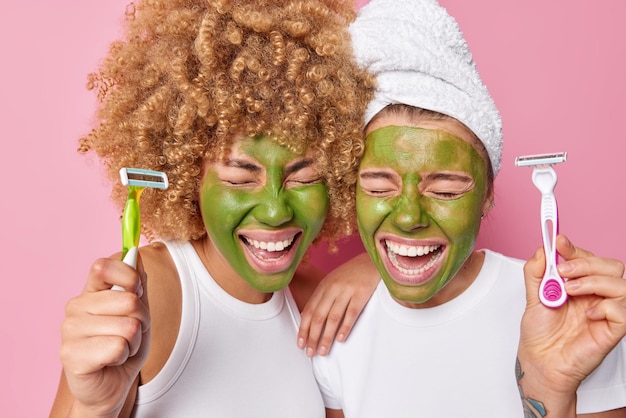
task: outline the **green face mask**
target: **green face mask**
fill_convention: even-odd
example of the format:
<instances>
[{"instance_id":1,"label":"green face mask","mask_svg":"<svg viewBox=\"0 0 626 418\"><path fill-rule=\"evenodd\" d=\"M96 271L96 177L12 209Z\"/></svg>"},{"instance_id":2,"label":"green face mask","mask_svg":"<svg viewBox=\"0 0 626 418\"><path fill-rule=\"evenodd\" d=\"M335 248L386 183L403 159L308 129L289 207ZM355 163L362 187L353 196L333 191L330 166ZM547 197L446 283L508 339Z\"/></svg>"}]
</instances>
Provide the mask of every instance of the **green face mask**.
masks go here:
<instances>
[{"instance_id":1,"label":"green face mask","mask_svg":"<svg viewBox=\"0 0 626 418\"><path fill-rule=\"evenodd\" d=\"M479 228L487 187L487 175L485 162L470 143L445 131L410 127L387 126L375 130L367 136L365 152L359 170L357 193L357 210L359 231L365 247L376 265L393 297L399 301L417 304L427 301L443 288L455 275L473 250Z\"/></svg>"},{"instance_id":2,"label":"green face mask","mask_svg":"<svg viewBox=\"0 0 626 418\"><path fill-rule=\"evenodd\" d=\"M209 238L221 256L251 287L263 292L272 292L283 288L289 284L303 255L322 227L327 211L329 201L326 188L318 172L313 157L297 155L266 137L240 139L234 145L227 162L210 164L204 177L200 197L200 203L202 214Z\"/></svg>"}]
</instances>

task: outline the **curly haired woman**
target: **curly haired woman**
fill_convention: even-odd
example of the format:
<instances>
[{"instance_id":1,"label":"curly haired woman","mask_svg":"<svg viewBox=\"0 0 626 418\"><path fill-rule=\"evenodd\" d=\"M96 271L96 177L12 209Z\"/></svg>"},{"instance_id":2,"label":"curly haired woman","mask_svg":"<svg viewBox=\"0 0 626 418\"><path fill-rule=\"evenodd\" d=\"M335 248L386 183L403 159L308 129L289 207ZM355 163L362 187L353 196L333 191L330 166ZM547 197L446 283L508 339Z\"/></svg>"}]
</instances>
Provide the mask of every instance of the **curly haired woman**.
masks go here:
<instances>
[{"instance_id":1,"label":"curly haired woman","mask_svg":"<svg viewBox=\"0 0 626 418\"><path fill-rule=\"evenodd\" d=\"M80 141L80 152L95 152L104 163L113 182L113 198L121 207L128 191L116 180L121 167L139 167L166 172L171 186L165 191L145 190L141 203L143 226L152 243L141 248L136 272L115 257L94 261L82 293L67 304L60 355L64 370L51 416L118 416L321 417L325 410L307 357L294 345L300 309L322 274L306 262L300 263L312 241L326 238L330 243L353 230L355 172L363 149L362 116L371 94L372 79L353 62L347 25L354 17L353 1L311 0L266 0L251 2L228 0L145 0L129 7L125 40L113 43L98 72L90 76L89 84L101 100L95 129ZM110 290L115 284L127 291Z\"/></svg>"}]
</instances>

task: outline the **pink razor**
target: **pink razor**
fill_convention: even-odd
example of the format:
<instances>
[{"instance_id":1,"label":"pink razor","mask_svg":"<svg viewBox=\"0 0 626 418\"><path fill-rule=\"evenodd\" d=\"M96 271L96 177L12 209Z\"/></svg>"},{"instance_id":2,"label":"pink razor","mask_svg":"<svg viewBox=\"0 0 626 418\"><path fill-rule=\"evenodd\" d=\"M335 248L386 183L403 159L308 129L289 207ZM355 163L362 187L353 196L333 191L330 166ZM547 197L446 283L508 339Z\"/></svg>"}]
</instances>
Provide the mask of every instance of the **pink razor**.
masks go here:
<instances>
[{"instance_id":1,"label":"pink razor","mask_svg":"<svg viewBox=\"0 0 626 418\"><path fill-rule=\"evenodd\" d=\"M558 273L557 268L558 254L555 247L555 242L558 231L558 218L557 205L554 191L557 181L557 175L551 164L566 162L567 152L562 153L535 155L531 156L517 157L515 161L516 166L533 166L532 180L534 184L542 194L541 205L541 222L543 243L546 259L546 269L539 290L539 299L546 306L552 308L560 307L567 300L567 294L564 287L564 281Z\"/></svg>"}]
</instances>

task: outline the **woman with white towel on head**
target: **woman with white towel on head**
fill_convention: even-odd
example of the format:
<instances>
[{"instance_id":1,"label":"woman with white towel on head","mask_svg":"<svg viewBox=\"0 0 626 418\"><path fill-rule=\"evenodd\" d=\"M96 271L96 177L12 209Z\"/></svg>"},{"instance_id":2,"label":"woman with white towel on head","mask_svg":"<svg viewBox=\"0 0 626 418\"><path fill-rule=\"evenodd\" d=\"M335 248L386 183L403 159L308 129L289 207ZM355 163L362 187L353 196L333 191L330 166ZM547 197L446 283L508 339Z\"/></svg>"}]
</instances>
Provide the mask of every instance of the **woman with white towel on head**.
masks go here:
<instances>
[{"instance_id":1,"label":"woman with white towel on head","mask_svg":"<svg viewBox=\"0 0 626 418\"><path fill-rule=\"evenodd\" d=\"M328 355L314 357L314 369L327 409L327 417L555 417L591 416L626 417L626 345L621 341L626 333L626 285L623 262L596 257L572 244L565 236L559 236L555 245L564 261L559 266L569 297L565 305L556 309L545 307L538 300L538 288L546 263L542 248L526 263L494 252L474 249L482 218L493 207L493 181L500 168L502 143L500 114L478 74L470 52L455 20L435 0L370 0L350 28L358 61L377 77L377 92L366 113L366 145L359 169L356 189L358 230L373 264L362 256L340 268L341 274L351 275L350 267L377 269L382 279L344 344L335 344Z\"/></svg>"}]
</instances>

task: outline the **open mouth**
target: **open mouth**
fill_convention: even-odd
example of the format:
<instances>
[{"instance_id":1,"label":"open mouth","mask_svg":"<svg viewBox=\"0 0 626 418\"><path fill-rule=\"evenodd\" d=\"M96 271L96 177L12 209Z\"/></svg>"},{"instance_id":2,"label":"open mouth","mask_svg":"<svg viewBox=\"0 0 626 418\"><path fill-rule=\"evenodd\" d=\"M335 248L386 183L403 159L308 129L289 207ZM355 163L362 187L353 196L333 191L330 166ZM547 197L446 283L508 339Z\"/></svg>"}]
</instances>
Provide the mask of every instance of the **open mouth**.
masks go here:
<instances>
[{"instance_id":1,"label":"open mouth","mask_svg":"<svg viewBox=\"0 0 626 418\"><path fill-rule=\"evenodd\" d=\"M302 233L301 232L293 233L293 232L288 235L275 238L264 237L241 234L239 237L245 250L245 254L252 267L259 272L266 274L277 273L285 270L290 267L294 259L298 241Z\"/></svg>"},{"instance_id":2,"label":"open mouth","mask_svg":"<svg viewBox=\"0 0 626 418\"><path fill-rule=\"evenodd\" d=\"M241 237L248 246L253 246L256 250L265 251L269 253L279 253L284 251L288 251L292 244L296 236L293 236L289 238L281 241L273 242L253 240L246 237Z\"/></svg>"},{"instance_id":3,"label":"open mouth","mask_svg":"<svg viewBox=\"0 0 626 418\"><path fill-rule=\"evenodd\" d=\"M380 245L384 250L384 261L390 274L394 280L402 284L415 285L425 282L433 275L442 257L445 248L442 244L419 245L413 245L397 242L390 239L384 239L380 241Z\"/></svg>"}]
</instances>

